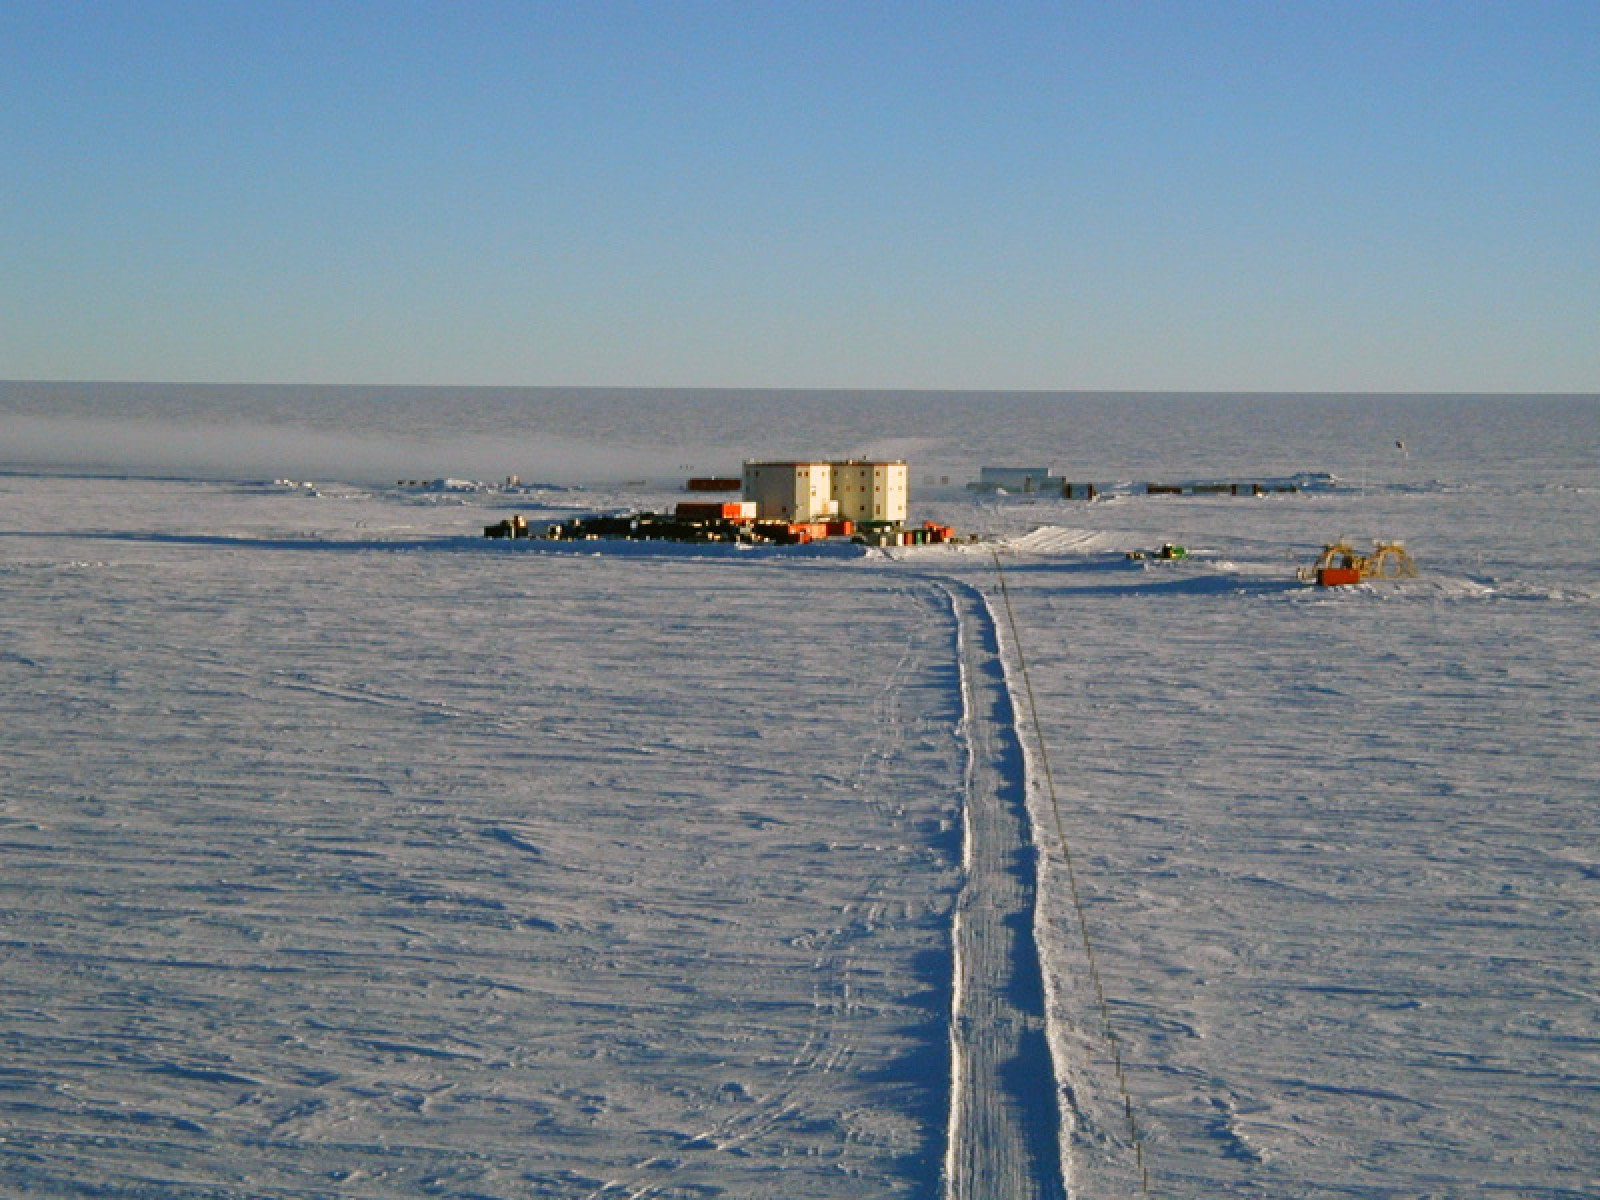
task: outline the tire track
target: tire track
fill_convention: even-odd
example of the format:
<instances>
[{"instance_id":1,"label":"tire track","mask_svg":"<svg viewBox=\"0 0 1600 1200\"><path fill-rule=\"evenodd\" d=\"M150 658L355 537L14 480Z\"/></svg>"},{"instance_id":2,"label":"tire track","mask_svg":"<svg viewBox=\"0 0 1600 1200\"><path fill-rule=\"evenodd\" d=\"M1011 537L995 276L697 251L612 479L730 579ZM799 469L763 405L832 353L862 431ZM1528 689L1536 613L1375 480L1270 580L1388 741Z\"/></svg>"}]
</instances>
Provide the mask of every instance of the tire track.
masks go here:
<instances>
[{"instance_id":1,"label":"tire track","mask_svg":"<svg viewBox=\"0 0 1600 1200\"><path fill-rule=\"evenodd\" d=\"M860 893L834 916L834 924L817 935L811 1018L802 1045L782 1073L781 1080L748 1111L719 1116L703 1110L695 1114L702 1122L680 1149L733 1153L773 1131L785 1120L807 1111L807 1101L824 1077L849 1070L857 1054L853 981L872 954L870 935L883 920L888 876L874 873L863 880ZM905 722L901 711L907 687L925 665L933 639L925 641L913 632L908 637L891 670L878 682L872 703L874 736L842 783L891 825L896 816L880 796L879 782L892 772ZM664 1156L655 1154L635 1162L585 1193L583 1200L647 1200L681 1193L679 1181L656 1182L652 1178ZM944 607L937 591L920 588L902 589L917 607L933 610L944 620Z\"/></svg>"},{"instance_id":2,"label":"tire track","mask_svg":"<svg viewBox=\"0 0 1600 1200\"><path fill-rule=\"evenodd\" d=\"M1035 936L1036 864L1026 804L1025 762L993 617L979 591L952 582L945 586L956 620L965 737L968 751L963 856L965 877L951 930L955 965L951 1026L952 1079L944 1190L945 1200L1066 1200L1059 1139L1060 1116L1045 1017L1045 990Z\"/></svg>"}]
</instances>

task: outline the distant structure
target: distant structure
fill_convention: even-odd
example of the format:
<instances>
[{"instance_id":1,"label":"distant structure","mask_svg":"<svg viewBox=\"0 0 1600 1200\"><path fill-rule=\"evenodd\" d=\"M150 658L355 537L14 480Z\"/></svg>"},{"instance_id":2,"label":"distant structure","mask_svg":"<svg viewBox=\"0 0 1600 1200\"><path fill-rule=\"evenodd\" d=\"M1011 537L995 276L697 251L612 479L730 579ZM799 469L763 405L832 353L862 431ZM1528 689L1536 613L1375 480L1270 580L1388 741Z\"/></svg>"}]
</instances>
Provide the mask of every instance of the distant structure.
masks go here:
<instances>
[{"instance_id":1,"label":"distant structure","mask_svg":"<svg viewBox=\"0 0 1600 1200\"><path fill-rule=\"evenodd\" d=\"M968 487L980 491L998 491L1030 493L1047 491L1059 493L1063 490L1063 479L1053 474L1049 467L984 466L980 470L979 479Z\"/></svg>"},{"instance_id":2,"label":"distant structure","mask_svg":"<svg viewBox=\"0 0 1600 1200\"><path fill-rule=\"evenodd\" d=\"M689 480L687 490L701 497L678 502L674 513L634 512L577 517L547 526L540 537L562 541L617 540L781 546L803 545L817 540L844 539L866 546L889 547L941 545L954 539L954 529L931 520L914 529L906 527L908 507L908 467L904 461L850 461L745 462L740 480L711 476ZM536 536L520 514L485 527L485 537L518 539ZM730 481L744 490L740 501L705 498L704 493L727 492Z\"/></svg>"},{"instance_id":3,"label":"distant structure","mask_svg":"<svg viewBox=\"0 0 1600 1200\"><path fill-rule=\"evenodd\" d=\"M908 470L906 462L847 460L834 462L745 462L743 469L743 499L756 505L759 519L798 523L841 520L863 525L899 525L908 518Z\"/></svg>"}]
</instances>

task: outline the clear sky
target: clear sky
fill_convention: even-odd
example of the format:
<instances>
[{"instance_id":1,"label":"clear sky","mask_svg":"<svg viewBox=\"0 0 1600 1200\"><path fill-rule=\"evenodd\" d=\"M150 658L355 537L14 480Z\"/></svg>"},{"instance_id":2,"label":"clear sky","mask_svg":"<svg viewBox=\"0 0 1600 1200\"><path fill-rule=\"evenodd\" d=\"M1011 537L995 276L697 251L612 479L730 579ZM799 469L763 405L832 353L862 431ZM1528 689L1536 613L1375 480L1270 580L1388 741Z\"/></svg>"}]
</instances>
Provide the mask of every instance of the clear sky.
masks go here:
<instances>
[{"instance_id":1,"label":"clear sky","mask_svg":"<svg viewBox=\"0 0 1600 1200\"><path fill-rule=\"evenodd\" d=\"M0 17L0 377L18 379L729 387L1181 390L1600 391L1600 1L1575 0L1084 3L841 2L473 3L107 0L6 0Z\"/></svg>"}]
</instances>

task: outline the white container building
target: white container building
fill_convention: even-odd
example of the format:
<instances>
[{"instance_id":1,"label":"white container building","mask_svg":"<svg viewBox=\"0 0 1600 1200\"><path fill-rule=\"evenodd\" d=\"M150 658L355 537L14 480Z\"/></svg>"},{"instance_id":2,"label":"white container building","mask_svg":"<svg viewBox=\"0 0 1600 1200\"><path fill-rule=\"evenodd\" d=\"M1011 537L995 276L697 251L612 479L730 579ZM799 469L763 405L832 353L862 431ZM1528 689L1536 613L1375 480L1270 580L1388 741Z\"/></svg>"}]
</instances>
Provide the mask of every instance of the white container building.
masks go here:
<instances>
[{"instance_id":1,"label":"white container building","mask_svg":"<svg viewBox=\"0 0 1600 1200\"><path fill-rule=\"evenodd\" d=\"M973 486L978 490L1003 490L1009 492L1030 493L1038 491L1060 491L1062 480L1046 467L985 466L980 469L979 481Z\"/></svg>"}]
</instances>

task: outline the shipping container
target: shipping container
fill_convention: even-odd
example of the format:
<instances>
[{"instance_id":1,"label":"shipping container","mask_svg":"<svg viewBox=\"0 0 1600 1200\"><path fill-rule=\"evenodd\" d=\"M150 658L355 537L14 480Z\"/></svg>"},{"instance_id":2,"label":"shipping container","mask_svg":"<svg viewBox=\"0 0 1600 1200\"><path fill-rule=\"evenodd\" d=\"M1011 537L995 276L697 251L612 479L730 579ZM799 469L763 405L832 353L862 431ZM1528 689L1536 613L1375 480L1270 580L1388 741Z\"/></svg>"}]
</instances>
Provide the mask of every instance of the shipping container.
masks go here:
<instances>
[{"instance_id":1,"label":"shipping container","mask_svg":"<svg viewBox=\"0 0 1600 1200\"><path fill-rule=\"evenodd\" d=\"M749 502L683 501L678 503L675 510L678 518L689 520L728 520L732 521L753 520L756 512L755 504Z\"/></svg>"}]
</instances>

